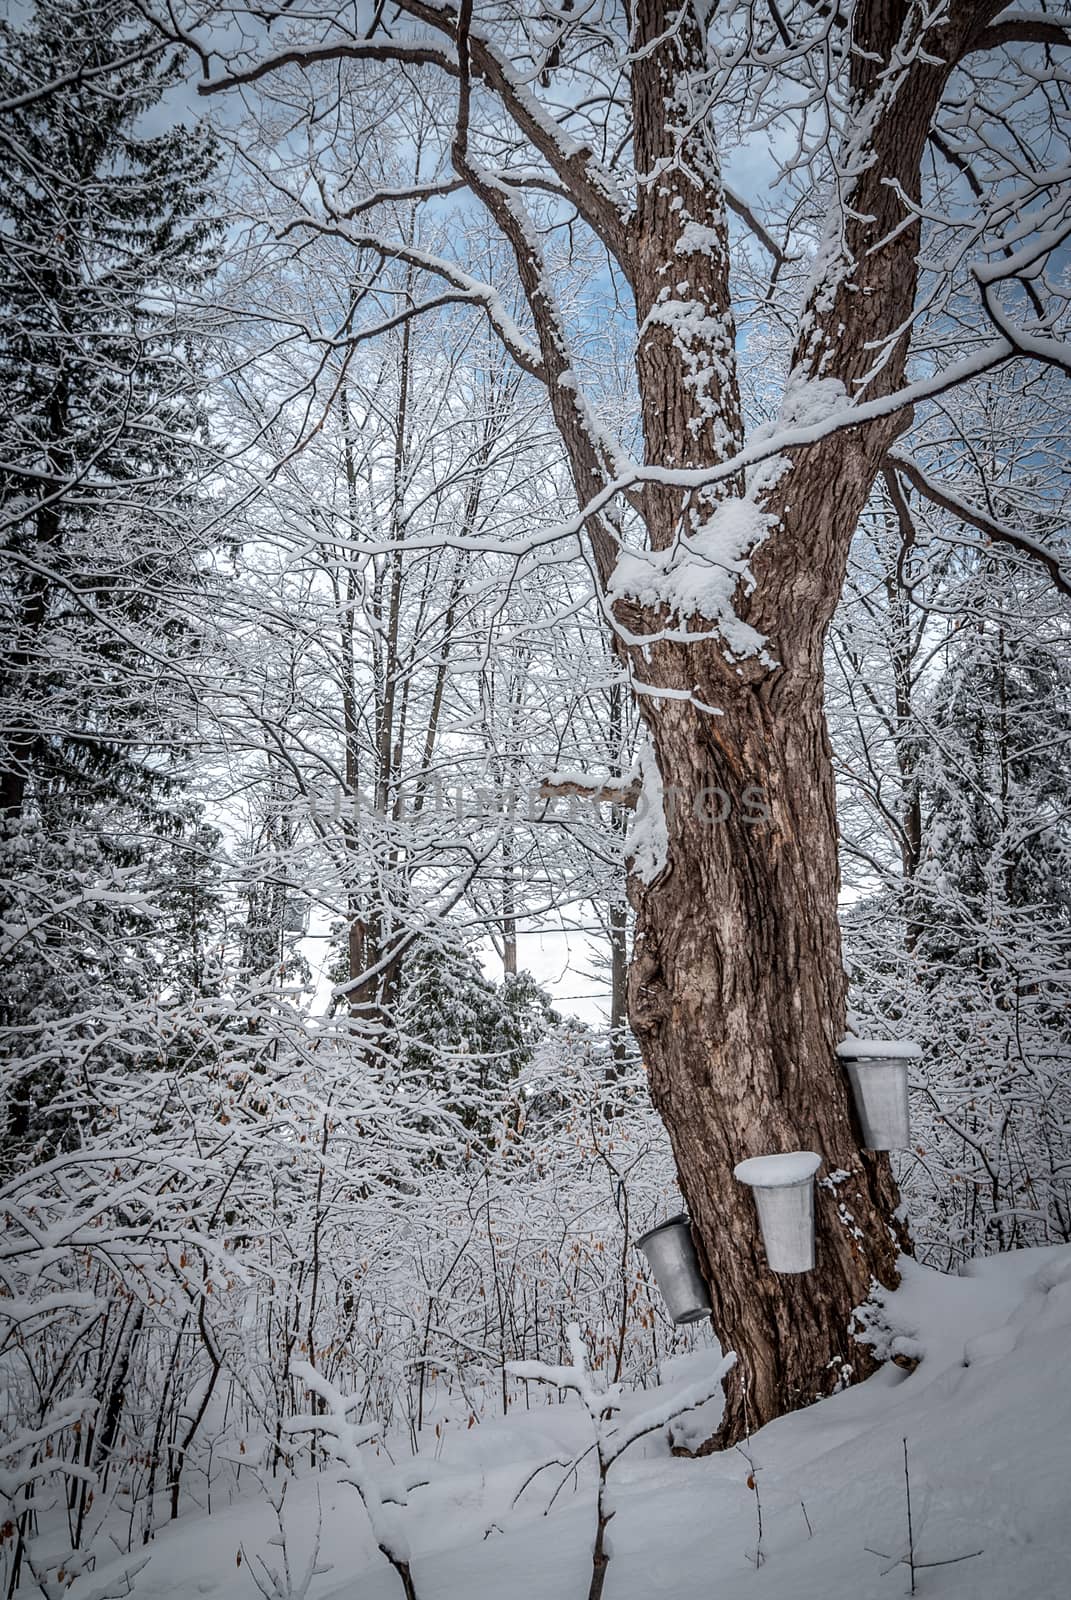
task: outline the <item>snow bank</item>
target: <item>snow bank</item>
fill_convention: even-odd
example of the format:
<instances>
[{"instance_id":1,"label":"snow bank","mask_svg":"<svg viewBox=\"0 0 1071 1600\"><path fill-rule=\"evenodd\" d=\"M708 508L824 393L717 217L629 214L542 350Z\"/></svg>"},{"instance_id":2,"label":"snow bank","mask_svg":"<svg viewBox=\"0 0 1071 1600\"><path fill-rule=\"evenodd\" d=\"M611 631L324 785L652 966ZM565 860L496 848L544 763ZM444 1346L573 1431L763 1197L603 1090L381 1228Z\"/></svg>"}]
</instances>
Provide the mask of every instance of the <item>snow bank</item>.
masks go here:
<instances>
[{"instance_id":1,"label":"snow bank","mask_svg":"<svg viewBox=\"0 0 1071 1600\"><path fill-rule=\"evenodd\" d=\"M871 1340L882 1356L911 1353L920 1363L911 1373L889 1361L869 1380L764 1427L741 1450L699 1459L673 1458L662 1432L641 1441L614 1467L613 1556L606 1579L606 1600L717 1594L720 1600L898 1600L909 1588L903 1440L908 1439L916 1558L924 1564L917 1577L922 1600L1066 1600L1071 1553L1071 1382L1071 1247L1061 1246L970 1262L960 1276L946 1276L905 1259L901 1288L877 1294L864 1312ZM595 1472L591 1455L569 1470L551 1463L576 1461L591 1429L576 1396L563 1405L540 1405L449 1432L433 1481L413 1495L411 1537L417 1593L428 1600L583 1600L589 1583ZM276 1529L262 1498L253 1497L209 1517L186 1518L163 1532L136 1587L138 1600L185 1600L192 1595L256 1600L256 1591L235 1553L264 1548ZM316 1536L318 1497L323 1515L321 1565L332 1569L312 1581L307 1600L397 1600L401 1588L376 1548L356 1497L327 1474L299 1480L287 1502L292 1564L305 1560ZM688 1364L665 1363L661 1390L623 1396L622 1419L627 1427L684 1382L698 1380L718 1359L705 1351ZM409 1452L407 1439L391 1442L399 1460Z\"/></svg>"}]
</instances>

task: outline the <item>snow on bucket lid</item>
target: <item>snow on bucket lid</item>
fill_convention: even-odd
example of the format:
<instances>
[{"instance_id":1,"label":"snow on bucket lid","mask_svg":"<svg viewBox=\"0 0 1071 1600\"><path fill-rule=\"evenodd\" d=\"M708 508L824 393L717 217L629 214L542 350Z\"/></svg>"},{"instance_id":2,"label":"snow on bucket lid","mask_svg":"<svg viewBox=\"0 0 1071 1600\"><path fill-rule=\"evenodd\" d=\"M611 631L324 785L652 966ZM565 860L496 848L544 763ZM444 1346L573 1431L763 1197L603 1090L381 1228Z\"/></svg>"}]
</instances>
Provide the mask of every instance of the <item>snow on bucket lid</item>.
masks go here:
<instances>
[{"instance_id":1,"label":"snow on bucket lid","mask_svg":"<svg viewBox=\"0 0 1071 1600\"><path fill-rule=\"evenodd\" d=\"M822 1157L810 1151L798 1151L750 1158L737 1164L734 1169L734 1176L739 1181L754 1187L784 1187L800 1185L810 1180L821 1164Z\"/></svg>"},{"instance_id":2,"label":"snow on bucket lid","mask_svg":"<svg viewBox=\"0 0 1071 1600\"><path fill-rule=\"evenodd\" d=\"M921 1046L913 1040L873 1040L848 1037L836 1047L836 1054L839 1058L857 1061L899 1059L908 1060L919 1059L922 1054Z\"/></svg>"}]
</instances>

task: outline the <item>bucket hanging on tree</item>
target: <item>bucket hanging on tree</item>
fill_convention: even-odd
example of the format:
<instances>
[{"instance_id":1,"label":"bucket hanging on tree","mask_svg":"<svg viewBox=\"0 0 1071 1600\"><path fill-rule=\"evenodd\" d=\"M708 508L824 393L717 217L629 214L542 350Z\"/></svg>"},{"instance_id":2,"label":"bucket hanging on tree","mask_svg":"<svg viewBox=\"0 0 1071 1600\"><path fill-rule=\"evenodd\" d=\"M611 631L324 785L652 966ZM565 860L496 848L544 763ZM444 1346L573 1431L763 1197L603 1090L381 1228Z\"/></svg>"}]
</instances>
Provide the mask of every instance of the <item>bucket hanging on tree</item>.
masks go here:
<instances>
[{"instance_id":1,"label":"bucket hanging on tree","mask_svg":"<svg viewBox=\"0 0 1071 1600\"><path fill-rule=\"evenodd\" d=\"M771 1270L781 1273L798 1273L813 1269L815 1262L815 1238L813 1180L822 1158L813 1152L798 1151L755 1157L741 1162L734 1169L735 1178L753 1189L767 1260Z\"/></svg>"},{"instance_id":2,"label":"bucket hanging on tree","mask_svg":"<svg viewBox=\"0 0 1071 1600\"><path fill-rule=\"evenodd\" d=\"M904 1148L910 1144L910 1126L908 1084L908 1063L921 1057L921 1048L913 1041L885 1041L848 1038L837 1047L837 1056L844 1064L850 1081L865 1148L882 1151Z\"/></svg>"},{"instance_id":3,"label":"bucket hanging on tree","mask_svg":"<svg viewBox=\"0 0 1071 1600\"><path fill-rule=\"evenodd\" d=\"M676 1325L699 1321L713 1314L709 1293L701 1274L687 1216L680 1213L650 1230L636 1241L636 1247L644 1253L652 1270L670 1318Z\"/></svg>"}]
</instances>

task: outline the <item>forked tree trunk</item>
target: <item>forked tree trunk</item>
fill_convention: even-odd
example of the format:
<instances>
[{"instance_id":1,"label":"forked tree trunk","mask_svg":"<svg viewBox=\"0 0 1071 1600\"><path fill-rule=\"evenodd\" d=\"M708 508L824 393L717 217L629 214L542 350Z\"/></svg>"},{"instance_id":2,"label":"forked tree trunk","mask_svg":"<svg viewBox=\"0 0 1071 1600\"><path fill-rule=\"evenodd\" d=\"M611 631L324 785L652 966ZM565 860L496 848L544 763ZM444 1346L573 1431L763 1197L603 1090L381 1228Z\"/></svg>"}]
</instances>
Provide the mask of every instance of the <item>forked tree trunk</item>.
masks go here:
<instances>
[{"instance_id":1,"label":"forked tree trunk","mask_svg":"<svg viewBox=\"0 0 1071 1600\"><path fill-rule=\"evenodd\" d=\"M647 1063L652 1098L668 1128L721 1343L741 1356L727 1386L727 1411L716 1443L731 1443L768 1419L808 1403L868 1369L867 1355L850 1339L851 1310L867 1298L873 1279L894 1283L898 1241L889 1222L898 1202L887 1158L860 1151L845 1079L833 1052L844 1031L845 989L836 912L838 873L833 784L818 675L781 682L775 697L744 685L716 719L680 702L652 718L655 753L664 779L668 850L666 867L648 884L631 881L638 926L630 988L630 1015ZM811 1149L824 1158L816 1189L817 1265L809 1274L778 1275L767 1268L752 1191L733 1179L734 1164L748 1156Z\"/></svg>"},{"instance_id":2,"label":"forked tree trunk","mask_svg":"<svg viewBox=\"0 0 1071 1600\"><path fill-rule=\"evenodd\" d=\"M724 1348L738 1352L722 1427L710 1447L720 1446L867 1373L873 1358L852 1339L853 1313L877 1282L896 1285L896 1254L908 1241L895 1217L899 1198L887 1158L861 1150L847 1082L833 1052L845 1033L846 991L837 913L839 874L834 778L824 711L823 647L855 524L865 501L872 463L888 448L896 425L884 424L838 444L799 454L791 474L792 501L779 507L778 535L752 557L756 583L746 614L767 639L774 666L752 657L734 664L702 618L693 623L694 643L664 637L632 653L649 691L639 698L662 784L666 860L658 871L629 878L637 928L630 982L630 1019L645 1056L653 1101L667 1127L713 1307L713 1326ZM752 1191L735 1181L733 1167L746 1157L811 1149L823 1159L816 1186L816 1267L801 1275L775 1275L767 1266ZM653 631L651 614L619 601L616 612L630 634ZM785 551L806 551L810 558L793 565Z\"/></svg>"},{"instance_id":3,"label":"forked tree trunk","mask_svg":"<svg viewBox=\"0 0 1071 1600\"><path fill-rule=\"evenodd\" d=\"M712 1302L714 1331L738 1356L717 1446L864 1374L871 1358L852 1338L853 1313L877 1281L896 1283L898 1197L887 1158L863 1152L834 1048L845 1032L845 983L837 918L839 876L833 774L823 711L822 647L843 582L851 536L890 446L909 417L901 412L793 452L778 470L746 489L741 473L689 496L654 474L638 500L650 550L675 561L683 539L704 532L720 501L745 498L767 520L733 600L733 612L761 637L761 648L733 649L718 617L683 614L616 596L617 647L630 672L668 802L664 865L629 879L637 931L630 981L630 1020L644 1052L654 1102L667 1126ZM632 88L637 169L659 179L638 185L632 262L638 326L637 369L647 460L656 468L707 468L732 459L742 440L725 203L711 116L699 115L708 63L700 9L637 0ZM916 196L927 131L952 65L997 8L999 0L957 5L916 51L924 13L906 0L861 0L852 21L851 106L840 165L853 173L843 211L833 211L792 358L793 381L813 396L822 382L833 405L892 393L903 383L920 234L902 196ZM732 1177L741 1158L798 1149L819 1153L816 1268L802 1275L775 1275L767 1267L752 1193ZM793 426L796 390L786 390L781 422Z\"/></svg>"}]
</instances>

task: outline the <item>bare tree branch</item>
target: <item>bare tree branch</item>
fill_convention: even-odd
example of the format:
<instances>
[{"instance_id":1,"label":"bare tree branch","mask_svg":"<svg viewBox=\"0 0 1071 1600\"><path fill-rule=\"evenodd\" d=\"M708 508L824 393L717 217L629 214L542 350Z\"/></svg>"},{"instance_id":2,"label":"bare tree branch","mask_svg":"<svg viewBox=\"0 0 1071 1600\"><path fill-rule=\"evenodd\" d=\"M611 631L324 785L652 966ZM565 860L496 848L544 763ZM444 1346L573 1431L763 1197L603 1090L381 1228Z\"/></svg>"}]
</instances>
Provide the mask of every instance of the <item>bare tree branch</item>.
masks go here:
<instances>
[{"instance_id":1,"label":"bare tree branch","mask_svg":"<svg viewBox=\"0 0 1071 1600\"><path fill-rule=\"evenodd\" d=\"M472 73L484 81L497 97L516 127L555 172L581 216L605 244L630 282L633 276L633 254L629 231L622 215L622 200L612 176L602 168L589 148L577 145L562 128L544 118L536 100L518 83L508 64L480 31L473 31L470 23L465 32ZM400 8L424 23L454 36L461 25L460 13L424 0L399 0Z\"/></svg>"},{"instance_id":2,"label":"bare tree branch","mask_svg":"<svg viewBox=\"0 0 1071 1600\"><path fill-rule=\"evenodd\" d=\"M327 235L342 238L355 247L376 252L386 259L397 260L444 279L457 291L446 298L458 302L465 301L478 306L484 311L493 330L517 365L530 375L546 383L547 375L539 355L509 315L493 287L472 277L462 269L444 258L397 240L386 242L380 237L372 235L356 235L335 223L322 223L311 217L303 217L288 225L284 232L305 228ZM418 311L443 304L441 296L392 318L387 324L377 324L376 333L407 320Z\"/></svg>"},{"instance_id":3,"label":"bare tree branch","mask_svg":"<svg viewBox=\"0 0 1071 1600\"><path fill-rule=\"evenodd\" d=\"M1039 12L1012 14L1001 17L987 27L968 45L966 53L1001 48L1017 44L1034 43L1049 46L1066 46L1071 44L1071 22L1064 22Z\"/></svg>"},{"instance_id":4,"label":"bare tree branch","mask_svg":"<svg viewBox=\"0 0 1071 1600\"><path fill-rule=\"evenodd\" d=\"M902 474L918 492L931 502L982 533L989 540L1006 544L1044 566L1061 594L1071 599L1071 571L1066 558L1037 541L990 516L945 486L936 482L913 459L898 452L892 452L886 459L885 480L891 492L896 473Z\"/></svg>"},{"instance_id":5,"label":"bare tree branch","mask_svg":"<svg viewBox=\"0 0 1071 1600\"><path fill-rule=\"evenodd\" d=\"M231 88L252 83L290 66L306 71L319 64L347 60L373 60L411 65L435 65L454 77L458 73L456 60L432 43L425 44L393 43L382 40L365 40L349 43L340 42L313 48L294 48L264 59L245 70L226 74L198 83L198 94L209 95Z\"/></svg>"}]
</instances>

